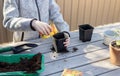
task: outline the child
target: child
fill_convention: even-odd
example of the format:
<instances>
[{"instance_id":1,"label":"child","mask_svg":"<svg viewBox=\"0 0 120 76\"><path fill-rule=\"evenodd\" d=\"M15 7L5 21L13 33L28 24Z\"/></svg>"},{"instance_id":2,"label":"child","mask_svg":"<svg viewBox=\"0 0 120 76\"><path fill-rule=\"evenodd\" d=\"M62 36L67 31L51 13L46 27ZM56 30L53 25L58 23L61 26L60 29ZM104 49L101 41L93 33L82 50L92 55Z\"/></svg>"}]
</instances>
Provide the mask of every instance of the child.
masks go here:
<instances>
[{"instance_id":1,"label":"child","mask_svg":"<svg viewBox=\"0 0 120 76\"><path fill-rule=\"evenodd\" d=\"M59 8L55 1L56 0L4 0L3 14L4 18L3 23L4 27L8 29L9 30L14 31L13 40L13 41L17 42L18 41L29 40L38 38L41 36L39 36L40 34L49 35L52 30L49 22L51 21L55 23L56 26L59 31L60 32L65 31L69 31L69 27L67 23L64 21L62 16L59 11ZM68 46L70 39L69 37L65 42L65 46Z\"/></svg>"}]
</instances>

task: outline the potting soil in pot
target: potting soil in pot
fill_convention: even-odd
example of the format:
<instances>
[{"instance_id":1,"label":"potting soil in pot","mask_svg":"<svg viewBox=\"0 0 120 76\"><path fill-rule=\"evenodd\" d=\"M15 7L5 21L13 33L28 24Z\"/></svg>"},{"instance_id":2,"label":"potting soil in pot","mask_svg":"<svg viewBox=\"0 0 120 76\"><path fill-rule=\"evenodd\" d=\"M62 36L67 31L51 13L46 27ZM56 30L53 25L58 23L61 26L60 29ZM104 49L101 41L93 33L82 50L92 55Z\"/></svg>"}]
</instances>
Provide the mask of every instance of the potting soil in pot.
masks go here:
<instances>
[{"instance_id":1,"label":"potting soil in pot","mask_svg":"<svg viewBox=\"0 0 120 76\"><path fill-rule=\"evenodd\" d=\"M120 65L120 46L118 45L116 45L116 41L115 41L111 42L111 43L109 47L110 51L110 60L112 64L116 65Z\"/></svg>"}]
</instances>

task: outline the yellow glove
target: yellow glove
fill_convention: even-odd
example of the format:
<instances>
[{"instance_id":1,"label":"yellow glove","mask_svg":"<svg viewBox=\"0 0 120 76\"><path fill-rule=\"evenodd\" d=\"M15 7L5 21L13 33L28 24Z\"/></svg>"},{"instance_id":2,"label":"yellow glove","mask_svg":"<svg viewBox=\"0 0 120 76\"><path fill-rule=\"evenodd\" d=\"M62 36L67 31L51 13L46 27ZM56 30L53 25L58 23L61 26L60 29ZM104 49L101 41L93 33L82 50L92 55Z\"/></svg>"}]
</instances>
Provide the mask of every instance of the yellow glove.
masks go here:
<instances>
[{"instance_id":1,"label":"yellow glove","mask_svg":"<svg viewBox=\"0 0 120 76\"><path fill-rule=\"evenodd\" d=\"M54 34L58 33L58 31L54 23L52 23L51 26Z\"/></svg>"},{"instance_id":2,"label":"yellow glove","mask_svg":"<svg viewBox=\"0 0 120 76\"><path fill-rule=\"evenodd\" d=\"M50 35L41 35L41 38L45 39L50 37L57 33L58 33L58 31L54 23L50 24L50 25L52 28L52 33L51 31Z\"/></svg>"}]
</instances>

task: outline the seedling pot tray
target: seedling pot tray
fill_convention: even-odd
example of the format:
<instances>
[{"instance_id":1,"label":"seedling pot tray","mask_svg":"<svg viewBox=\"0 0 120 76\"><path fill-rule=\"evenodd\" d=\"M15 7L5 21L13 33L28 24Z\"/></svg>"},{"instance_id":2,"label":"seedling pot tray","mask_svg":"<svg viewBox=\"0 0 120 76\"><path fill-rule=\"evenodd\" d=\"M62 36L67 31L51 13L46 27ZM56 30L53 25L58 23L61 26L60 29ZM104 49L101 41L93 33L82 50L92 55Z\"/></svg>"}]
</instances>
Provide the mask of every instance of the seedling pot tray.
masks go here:
<instances>
[{"instance_id":1,"label":"seedling pot tray","mask_svg":"<svg viewBox=\"0 0 120 76\"><path fill-rule=\"evenodd\" d=\"M14 63L16 63L20 61L20 58L28 58L28 59L32 58L35 54L13 54L5 55L1 54L0 57L0 62ZM42 54L42 58L41 61L42 59L41 64L41 69L37 70L35 73L26 73L25 71L21 71L7 72L0 72L0 76L5 76L3 75L7 76L11 75L9 76L37 76L42 72L44 71L44 57Z\"/></svg>"}]
</instances>

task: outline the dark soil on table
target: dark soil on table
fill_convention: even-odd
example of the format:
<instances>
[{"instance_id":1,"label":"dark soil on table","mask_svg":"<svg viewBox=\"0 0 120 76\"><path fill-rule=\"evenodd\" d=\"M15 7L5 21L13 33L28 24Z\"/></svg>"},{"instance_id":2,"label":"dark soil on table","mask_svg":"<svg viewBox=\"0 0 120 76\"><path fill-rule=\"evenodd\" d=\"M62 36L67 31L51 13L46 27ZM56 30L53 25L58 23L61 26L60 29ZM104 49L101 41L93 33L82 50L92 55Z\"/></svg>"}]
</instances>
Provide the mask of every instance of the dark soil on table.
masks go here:
<instances>
[{"instance_id":1,"label":"dark soil on table","mask_svg":"<svg viewBox=\"0 0 120 76\"><path fill-rule=\"evenodd\" d=\"M73 47L73 51L71 52L77 52L78 48L77 47Z\"/></svg>"},{"instance_id":2,"label":"dark soil on table","mask_svg":"<svg viewBox=\"0 0 120 76\"><path fill-rule=\"evenodd\" d=\"M7 72L20 71L26 71L28 73L34 73L36 70L41 69L41 61L42 57L41 53L39 53L35 55L30 59L26 58L21 58L20 62L16 63L12 63L12 64L4 62L0 62L0 72Z\"/></svg>"},{"instance_id":3,"label":"dark soil on table","mask_svg":"<svg viewBox=\"0 0 120 76\"><path fill-rule=\"evenodd\" d=\"M111 45L114 47L119 48L120 48L120 45L116 45L116 42L114 40Z\"/></svg>"}]
</instances>

